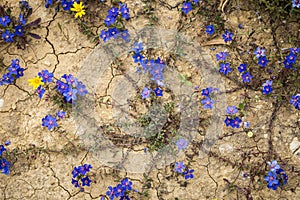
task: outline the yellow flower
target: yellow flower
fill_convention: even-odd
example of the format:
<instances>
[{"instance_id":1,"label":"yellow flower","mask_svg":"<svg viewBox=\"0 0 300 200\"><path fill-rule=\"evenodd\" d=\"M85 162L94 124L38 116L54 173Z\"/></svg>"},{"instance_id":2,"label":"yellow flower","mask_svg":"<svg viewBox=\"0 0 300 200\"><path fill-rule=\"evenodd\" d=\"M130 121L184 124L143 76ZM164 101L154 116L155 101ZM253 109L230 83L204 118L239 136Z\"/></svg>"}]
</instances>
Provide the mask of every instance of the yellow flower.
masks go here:
<instances>
[{"instance_id":1,"label":"yellow flower","mask_svg":"<svg viewBox=\"0 0 300 200\"><path fill-rule=\"evenodd\" d=\"M40 77L34 77L36 78L29 79L28 82L29 82L29 86L31 86L34 88L32 89L37 89L40 85L44 85L43 81L42 83L42 78Z\"/></svg>"},{"instance_id":2,"label":"yellow flower","mask_svg":"<svg viewBox=\"0 0 300 200\"><path fill-rule=\"evenodd\" d=\"M78 5L77 2L74 2L73 4L73 8L69 9L72 11L76 12L75 17L76 18L81 17L83 17L81 16L86 14L84 8L83 10L84 6L83 7L82 3L81 1Z\"/></svg>"},{"instance_id":3,"label":"yellow flower","mask_svg":"<svg viewBox=\"0 0 300 200\"><path fill-rule=\"evenodd\" d=\"M253 133L254 132L250 131L247 133L248 137L253 137Z\"/></svg>"}]
</instances>

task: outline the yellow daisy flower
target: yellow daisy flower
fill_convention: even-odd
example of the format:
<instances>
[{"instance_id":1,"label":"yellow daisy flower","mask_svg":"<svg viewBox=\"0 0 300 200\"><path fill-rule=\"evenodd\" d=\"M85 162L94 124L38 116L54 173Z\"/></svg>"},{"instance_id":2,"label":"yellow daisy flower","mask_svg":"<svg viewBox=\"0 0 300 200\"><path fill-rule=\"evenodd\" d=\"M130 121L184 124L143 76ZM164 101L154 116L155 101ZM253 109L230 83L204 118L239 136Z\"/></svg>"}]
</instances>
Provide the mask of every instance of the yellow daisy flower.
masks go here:
<instances>
[{"instance_id":1,"label":"yellow daisy flower","mask_svg":"<svg viewBox=\"0 0 300 200\"><path fill-rule=\"evenodd\" d=\"M82 15L85 15L86 14L84 8L84 6L83 6L81 1L78 5L77 2L74 2L73 4L73 8L69 9L72 11L76 12L75 17L76 18L80 17L81 19Z\"/></svg>"},{"instance_id":2,"label":"yellow daisy flower","mask_svg":"<svg viewBox=\"0 0 300 200\"><path fill-rule=\"evenodd\" d=\"M32 86L34 90L35 89L36 89L40 86L45 84L42 82L42 78L40 77L36 77L28 80L29 84L29 86Z\"/></svg>"}]
</instances>

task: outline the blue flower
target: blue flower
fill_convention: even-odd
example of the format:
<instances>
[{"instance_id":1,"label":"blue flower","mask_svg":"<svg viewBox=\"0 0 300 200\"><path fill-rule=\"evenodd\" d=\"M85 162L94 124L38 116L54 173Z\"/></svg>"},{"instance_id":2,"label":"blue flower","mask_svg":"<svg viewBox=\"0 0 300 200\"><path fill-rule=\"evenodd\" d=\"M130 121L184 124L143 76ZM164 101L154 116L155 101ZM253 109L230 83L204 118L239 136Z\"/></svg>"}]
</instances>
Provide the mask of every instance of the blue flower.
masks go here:
<instances>
[{"instance_id":1,"label":"blue flower","mask_svg":"<svg viewBox=\"0 0 300 200\"><path fill-rule=\"evenodd\" d=\"M70 10L73 4L73 2L72 1L62 0L61 4L63 8L63 10L68 11Z\"/></svg>"},{"instance_id":2,"label":"blue flower","mask_svg":"<svg viewBox=\"0 0 300 200\"><path fill-rule=\"evenodd\" d=\"M88 177L87 175L86 177L85 177L81 179L82 183L82 186L90 186L91 181Z\"/></svg>"},{"instance_id":3,"label":"blue flower","mask_svg":"<svg viewBox=\"0 0 300 200\"><path fill-rule=\"evenodd\" d=\"M17 25L16 27L15 25L15 34L18 36L22 36L24 32L24 30L22 26L21 25Z\"/></svg>"},{"instance_id":4,"label":"blue flower","mask_svg":"<svg viewBox=\"0 0 300 200\"><path fill-rule=\"evenodd\" d=\"M45 6L46 8L50 8L48 7L50 6L53 4L53 0L44 0L46 1Z\"/></svg>"},{"instance_id":5,"label":"blue flower","mask_svg":"<svg viewBox=\"0 0 300 200\"><path fill-rule=\"evenodd\" d=\"M300 8L300 1L298 0L292 0L292 7L299 8Z\"/></svg>"},{"instance_id":6,"label":"blue flower","mask_svg":"<svg viewBox=\"0 0 300 200\"><path fill-rule=\"evenodd\" d=\"M286 55L286 58L287 62L291 64L296 63L297 55L291 52L287 57Z\"/></svg>"},{"instance_id":7,"label":"blue flower","mask_svg":"<svg viewBox=\"0 0 300 200\"><path fill-rule=\"evenodd\" d=\"M144 87L144 88L141 94L142 95L142 99L149 98L150 98L151 89L147 88L149 87Z\"/></svg>"},{"instance_id":8,"label":"blue flower","mask_svg":"<svg viewBox=\"0 0 300 200\"><path fill-rule=\"evenodd\" d=\"M64 95L66 99L66 101L70 102L71 100L73 101L77 99L76 93L77 95L77 90L70 87L69 86L68 90L63 93L63 97Z\"/></svg>"},{"instance_id":9,"label":"blue flower","mask_svg":"<svg viewBox=\"0 0 300 200\"><path fill-rule=\"evenodd\" d=\"M211 36L212 36L215 30L213 25L210 25L206 26L206 33L207 33Z\"/></svg>"},{"instance_id":10,"label":"blue flower","mask_svg":"<svg viewBox=\"0 0 300 200\"><path fill-rule=\"evenodd\" d=\"M2 173L7 175L10 174L10 168L9 170L10 164L5 158L2 158L0 161L0 169Z\"/></svg>"},{"instance_id":11,"label":"blue flower","mask_svg":"<svg viewBox=\"0 0 300 200\"><path fill-rule=\"evenodd\" d=\"M59 80L57 80L56 85L56 89L62 94L68 91L69 85Z\"/></svg>"},{"instance_id":12,"label":"blue flower","mask_svg":"<svg viewBox=\"0 0 300 200\"><path fill-rule=\"evenodd\" d=\"M129 30L124 30L120 32L119 35L125 42L129 42L130 40L130 35L128 31Z\"/></svg>"},{"instance_id":13,"label":"blue flower","mask_svg":"<svg viewBox=\"0 0 300 200\"><path fill-rule=\"evenodd\" d=\"M157 87L154 91L156 96L163 96L163 90Z\"/></svg>"},{"instance_id":14,"label":"blue flower","mask_svg":"<svg viewBox=\"0 0 300 200\"><path fill-rule=\"evenodd\" d=\"M242 74L242 78L244 83L249 82L251 82L252 77L253 78L249 72L246 72Z\"/></svg>"},{"instance_id":15,"label":"blue flower","mask_svg":"<svg viewBox=\"0 0 300 200\"><path fill-rule=\"evenodd\" d=\"M3 38L5 42L13 42L13 38L15 35L7 30L6 31L2 33L2 38Z\"/></svg>"},{"instance_id":16,"label":"blue flower","mask_svg":"<svg viewBox=\"0 0 300 200\"><path fill-rule=\"evenodd\" d=\"M117 7L112 7L112 8L108 10L108 15L110 16L117 17L119 13L118 14L119 10Z\"/></svg>"},{"instance_id":17,"label":"blue flower","mask_svg":"<svg viewBox=\"0 0 300 200\"><path fill-rule=\"evenodd\" d=\"M273 91L272 86L272 81L268 80L267 79L266 83L263 84L263 88L262 93L267 95L271 93Z\"/></svg>"},{"instance_id":18,"label":"blue flower","mask_svg":"<svg viewBox=\"0 0 300 200\"><path fill-rule=\"evenodd\" d=\"M244 128L250 128L250 122L244 122Z\"/></svg>"},{"instance_id":19,"label":"blue flower","mask_svg":"<svg viewBox=\"0 0 300 200\"><path fill-rule=\"evenodd\" d=\"M5 17L0 17L0 25L3 25L1 26L6 27L11 21L9 17L7 16L3 16Z\"/></svg>"},{"instance_id":20,"label":"blue flower","mask_svg":"<svg viewBox=\"0 0 300 200\"><path fill-rule=\"evenodd\" d=\"M3 152L6 151L6 147L5 149L4 145L0 145L0 157L1 157Z\"/></svg>"},{"instance_id":21,"label":"blue flower","mask_svg":"<svg viewBox=\"0 0 300 200\"><path fill-rule=\"evenodd\" d=\"M284 60L283 64L284 62L284 67L288 69L291 68L293 68L293 63L288 62L287 58L286 60Z\"/></svg>"},{"instance_id":22,"label":"blue flower","mask_svg":"<svg viewBox=\"0 0 300 200\"><path fill-rule=\"evenodd\" d=\"M142 62L142 61L144 57L145 56L140 55L142 54L137 53L133 55L132 58L133 58L135 63Z\"/></svg>"},{"instance_id":23,"label":"blue flower","mask_svg":"<svg viewBox=\"0 0 300 200\"><path fill-rule=\"evenodd\" d=\"M266 66L269 62L269 60L267 60L266 56L261 56L260 58L259 56L258 65L260 65L262 67L266 67Z\"/></svg>"},{"instance_id":24,"label":"blue flower","mask_svg":"<svg viewBox=\"0 0 300 200\"><path fill-rule=\"evenodd\" d=\"M192 169L188 170L182 174L184 174L185 181L186 180L194 178L193 172L195 171Z\"/></svg>"},{"instance_id":25,"label":"blue flower","mask_svg":"<svg viewBox=\"0 0 300 200\"><path fill-rule=\"evenodd\" d=\"M39 98L41 99L43 96L45 92L45 89L41 86L40 86L36 89L36 93L37 93Z\"/></svg>"},{"instance_id":26,"label":"blue flower","mask_svg":"<svg viewBox=\"0 0 300 200\"><path fill-rule=\"evenodd\" d=\"M230 64L228 63L221 63L220 66L220 70L218 71L226 75L233 70L230 68Z\"/></svg>"},{"instance_id":27,"label":"blue flower","mask_svg":"<svg viewBox=\"0 0 300 200\"><path fill-rule=\"evenodd\" d=\"M175 171L178 173L183 173L186 167L181 160L180 162L176 162L175 165Z\"/></svg>"},{"instance_id":28,"label":"blue flower","mask_svg":"<svg viewBox=\"0 0 300 200\"><path fill-rule=\"evenodd\" d=\"M224 60L225 61L228 55L228 53L226 52L219 52L221 53L217 53L216 56L217 61Z\"/></svg>"},{"instance_id":29,"label":"blue flower","mask_svg":"<svg viewBox=\"0 0 300 200\"><path fill-rule=\"evenodd\" d=\"M127 179L129 178L126 178L121 181L122 187L126 190L130 190L128 191L132 190L132 182Z\"/></svg>"},{"instance_id":30,"label":"blue flower","mask_svg":"<svg viewBox=\"0 0 300 200\"><path fill-rule=\"evenodd\" d=\"M118 197L123 197L125 195L125 191L122 186L122 184L118 184L114 189L115 191L115 195L118 199Z\"/></svg>"},{"instance_id":31,"label":"blue flower","mask_svg":"<svg viewBox=\"0 0 300 200\"><path fill-rule=\"evenodd\" d=\"M56 118L50 115L48 115L42 119L42 126L44 126L48 128L48 130L52 130L51 129L58 126L56 120Z\"/></svg>"},{"instance_id":32,"label":"blue flower","mask_svg":"<svg viewBox=\"0 0 300 200\"><path fill-rule=\"evenodd\" d=\"M109 186L108 188L108 192L107 190L106 195L108 195L110 198L112 200L115 198L115 191L113 187L111 186Z\"/></svg>"},{"instance_id":33,"label":"blue flower","mask_svg":"<svg viewBox=\"0 0 300 200\"><path fill-rule=\"evenodd\" d=\"M129 9L128 9L126 4L124 4L120 3L120 11L123 19L124 17L125 20L129 20L130 18Z\"/></svg>"},{"instance_id":34,"label":"blue flower","mask_svg":"<svg viewBox=\"0 0 300 200\"><path fill-rule=\"evenodd\" d=\"M295 54L299 54L300 52L300 48L294 47L295 48L290 48L290 52Z\"/></svg>"},{"instance_id":35,"label":"blue flower","mask_svg":"<svg viewBox=\"0 0 300 200\"><path fill-rule=\"evenodd\" d=\"M116 17L108 15L104 21L107 26L111 26L112 25L116 22Z\"/></svg>"},{"instance_id":36,"label":"blue flower","mask_svg":"<svg viewBox=\"0 0 300 200\"><path fill-rule=\"evenodd\" d=\"M278 164L276 160L271 161L273 162L267 162L267 163L270 167L270 171L275 172L277 172L275 171L280 169L280 166Z\"/></svg>"},{"instance_id":37,"label":"blue flower","mask_svg":"<svg viewBox=\"0 0 300 200\"><path fill-rule=\"evenodd\" d=\"M192 6L191 2L184 2L182 8L182 12L186 14L188 14L188 12L192 10Z\"/></svg>"},{"instance_id":38,"label":"blue flower","mask_svg":"<svg viewBox=\"0 0 300 200\"><path fill-rule=\"evenodd\" d=\"M263 179L268 182L268 186L266 187L271 188L275 191L280 184L278 180L277 181L276 173L271 171L267 173L269 174Z\"/></svg>"},{"instance_id":39,"label":"blue flower","mask_svg":"<svg viewBox=\"0 0 300 200\"><path fill-rule=\"evenodd\" d=\"M240 125L242 121L239 117L235 117L233 120L232 118L230 124L232 128L240 128Z\"/></svg>"},{"instance_id":40,"label":"blue flower","mask_svg":"<svg viewBox=\"0 0 300 200\"><path fill-rule=\"evenodd\" d=\"M49 82L49 83L52 82L53 77L53 73L51 73L47 70L42 70L42 71L38 73L38 77L39 75L42 79L42 82L46 83Z\"/></svg>"},{"instance_id":41,"label":"blue flower","mask_svg":"<svg viewBox=\"0 0 300 200\"><path fill-rule=\"evenodd\" d=\"M234 106L228 106L226 110L226 113L232 115L236 114L238 111L238 109Z\"/></svg>"},{"instance_id":42,"label":"blue flower","mask_svg":"<svg viewBox=\"0 0 300 200\"><path fill-rule=\"evenodd\" d=\"M232 119L228 117L226 117L225 121L224 119L224 123L225 123L227 127L231 125L231 123Z\"/></svg>"},{"instance_id":43,"label":"blue flower","mask_svg":"<svg viewBox=\"0 0 300 200\"><path fill-rule=\"evenodd\" d=\"M177 148L178 146L178 151L183 150L181 149L186 149L188 144L188 141L182 138L181 138L176 142Z\"/></svg>"},{"instance_id":44,"label":"blue flower","mask_svg":"<svg viewBox=\"0 0 300 200\"><path fill-rule=\"evenodd\" d=\"M82 96L86 95L88 92L85 85L81 82L78 82L77 86L77 90L79 95Z\"/></svg>"},{"instance_id":45,"label":"blue flower","mask_svg":"<svg viewBox=\"0 0 300 200\"><path fill-rule=\"evenodd\" d=\"M257 48L254 52L254 53L258 59L259 58L265 56L265 49L258 47Z\"/></svg>"},{"instance_id":46,"label":"blue flower","mask_svg":"<svg viewBox=\"0 0 300 200\"><path fill-rule=\"evenodd\" d=\"M71 183L75 186L75 188L79 187L80 186L78 180L72 179Z\"/></svg>"},{"instance_id":47,"label":"blue flower","mask_svg":"<svg viewBox=\"0 0 300 200\"><path fill-rule=\"evenodd\" d=\"M245 64L240 64L238 68L239 72L241 73L247 70L247 65Z\"/></svg>"},{"instance_id":48,"label":"blue flower","mask_svg":"<svg viewBox=\"0 0 300 200\"><path fill-rule=\"evenodd\" d=\"M118 29L114 27L115 28L110 28L108 29L108 33L110 38L116 38L117 37L119 33Z\"/></svg>"},{"instance_id":49,"label":"blue flower","mask_svg":"<svg viewBox=\"0 0 300 200\"><path fill-rule=\"evenodd\" d=\"M66 113L67 112L62 111L58 111L56 114L56 115L59 119L63 119L65 117Z\"/></svg>"},{"instance_id":50,"label":"blue flower","mask_svg":"<svg viewBox=\"0 0 300 200\"><path fill-rule=\"evenodd\" d=\"M290 102L296 109L300 110L300 94L296 94L298 95L293 95L290 100Z\"/></svg>"},{"instance_id":51,"label":"blue flower","mask_svg":"<svg viewBox=\"0 0 300 200\"><path fill-rule=\"evenodd\" d=\"M135 43L133 49L132 50L136 53L140 53L143 49L142 42L140 43Z\"/></svg>"},{"instance_id":52,"label":"blue flower","mask_svg":"<svg viewBox=\"0 0 300 200\"><path fill-rule=\"evenodd\" d=\"M226 43L230 41L232 41L233 33L232 33L227 30L226 30L224 34L222 36L224 40Z\"/></svg>"},{"instance_id":53,"label":"blue flower","mask_svg":"<svg viewBox=\"0 0 300 200\"><path fill-rule=\"evenodd\" d=\"M205 98L207 99L201 100L201 102L204 106L204 109L212 109L213 103L214 105L214 100L213 100L208 97Z\"/></svg>"},{"instance_id":54,"label":"blue flower","mask_svg":"<svg viewBox=\"0 0 300 200\"><path fill-rule=\"evenodd\" d=\"M208 88L203 89L201 94L204 96L209 97L209 96L213 90L213 88L212 87L208 87Z\"/></svg>"},{"instance_id":55,"label":"blue flower","mask_svg":"<svg viewBox=\"0 0 300 200\"><path fill-rule=\"evenodd\" d=\"M79 167L74 167L73 171L72 169L72 174L74 179L80 174L78 168Z\"/></svg>"}]
</instances>

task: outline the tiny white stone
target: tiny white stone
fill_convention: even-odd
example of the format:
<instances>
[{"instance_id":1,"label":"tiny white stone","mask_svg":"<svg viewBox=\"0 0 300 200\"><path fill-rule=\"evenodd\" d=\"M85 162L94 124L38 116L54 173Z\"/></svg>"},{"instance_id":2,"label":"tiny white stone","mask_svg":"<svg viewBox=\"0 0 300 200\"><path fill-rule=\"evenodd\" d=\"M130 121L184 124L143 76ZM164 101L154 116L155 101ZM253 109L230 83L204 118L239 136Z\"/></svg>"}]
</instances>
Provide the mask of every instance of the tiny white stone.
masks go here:
<instances>
[{"instance_id":1,"label":"tiny white stone","mask_svg":"<svg viewBox=\"0 0 300 200\"><path fill-rule=\"evenodd\" d=\"M297 137L293 138L293 140L290 144L290 148L291 152L295 152L299 147L300 146L300 142L299 142Z\"/></svg>"},{"instance_id":2,"label":"tiny white stone","mask_svg":"<svg viewBox=\"0 0 300 200\"><path fill-rule=\"evenodd\" d=\"M3 101L4 103L3 99L0 99L0 109L3 105Z\"/></svg>"}]
</instances>

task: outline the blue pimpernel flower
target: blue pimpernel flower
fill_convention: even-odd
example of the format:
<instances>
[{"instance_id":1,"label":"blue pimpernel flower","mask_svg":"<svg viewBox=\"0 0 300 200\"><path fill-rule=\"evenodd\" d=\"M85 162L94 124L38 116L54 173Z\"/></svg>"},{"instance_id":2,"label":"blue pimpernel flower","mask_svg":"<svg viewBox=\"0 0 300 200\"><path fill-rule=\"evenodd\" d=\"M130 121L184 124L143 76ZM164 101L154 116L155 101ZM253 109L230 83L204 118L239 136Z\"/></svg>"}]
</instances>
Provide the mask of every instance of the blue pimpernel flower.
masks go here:
<instances>
[{"instance_id":1,"label":"blue pimpernel flower","mask_svg":"<svg viewBox=\"0 0 300 200\"><path fill-rule=\"evenodd\" d=\"M242 79L244 83L249 82L251 82L252 77L253 78L250 73L251 72L246 72L242 74Z\"/></svg>"},{"instance_id":2,"label":"blue pimpernel flower","mask_svg":"<svg viewBox=\"0 0 300 200\"><path fill-rule=\"evenodd\" d=\"M287 62L291 64L296 63L297 55L291 52L287 57L286 55L286 58Z\"/></svg>"},{"instance_id":3,"label":"blue pimpernel flower","mask_svg":"<svg viewBox=\"0 0 300 200\"><path fill-rule=\"evenodd\" d=\"M86 177L85 177L81 179L82 183L82 186L90 186L91 181L88 177L87 175Z\"/></svg>"},{"instance_id":4,"label":"blue pimpernel flower","mask_svg":"<svg viewBox=\"0 0 300 200\"><path fill-rule=\"evenodd\" d=\"M64 11L70 11L71 7L72 7L73 3L72 1L64 0L62 0L61 3L62 6Z\"/></svg>"},{"instance_id":5,"label":"blue pimpernel flower","mask_svg":"<svg viewBox=\"0 0 300 200\"><path fill-rule=\"evenodd\" d=\"M276 173L271 171L267 173L269 174L263 179L266 180L268 183L267 187L269 188L273 188L271 189L276 190L277 188L280 184L278 180L277 181Z\"/></svg>"},{"instance_id":6,"label":"blue pimpernel flower","mask_svg":"<svg viewBox=\"0 0 300 200\"><path fill-rule=\"evenodd\" d=\"M265 56L265 49L261 48L262 47L257 47L257 48L254 52L255 56L258 58Z\"/></svg>"},{"instance_id":7,"label":"blue pimpernel flower","mask_svg":"<svg viewBox=\"0 0 300 200\"><path fill-rule=\"evenodd\" d=\"M58 126L56 120L56 118L50 115L45 115L47 116L43 118L42 121L42 126L44 126L48 128L48 130L52 130L51 129Z\"/></svg>"},{"instance_id":8,"label":"blue pimpernel flower","mask_svg":"<svg viewBox=\"0 0 300 200\"><path fill-rule=\"evenodd\" d=\"M191 170L188 170L184 172L183 172L185 180L191 179L194 178L193 172L195 171L193 169L189 169Z\"/></svg>"},{"instance_id":9,"label":"blue pimpernel flower","mask_svg":"<svg viewBox=\"0 0 300 200\"><path fill-rule=\"evenodd\" d=\"M209 96L213 90L213 88L212 87L208 87L208 88L203 89L201 94L204 96L209 97Z\"/></svg>"},{"instance_id":10,"label":"blue pimpernel flower","mask_svg":"<svg viewBox=\"0 0 300 200\"><path fill-rule=\"evenodd\" d=\"M182 6L182 11L184 14L188 14L188 12L192 10L192 6L191 2L184 2Z\"/></svg>"},{"instance_id":11,"label":"blue pimpernel flower","mask_svg":"<svg viewBox=\"0 0 300 200\"><path fill-rule=\"evenodd\" d=\"M130 35L128 31L129 30L124 30L120 32L119 35L125 42L129 42L130 40Z\"/></svg>"},{"instance_id":12,"label":"blue pimpernel flower","mask_svg":"<svg viewBox=\"0 0 300 200\"><path fill-rule=\"evenodd\" d=\"M136 53L140 53L143 49L143 47L142 42L140 43L135 43L133 49L132 50Z\"/></svg>"},{"instance_id":13,"label":"blue pimpernel flower","mask_svg":"<svg viewBox=\"0 0 300 200\"><path fill-rule=\"evenodd\" d=\"M219 72L220 72L226 75L233 70L232 69L231 67L230 69L230 64L228 63L220 63L220 68Z\"/></svg>"},{"instance_id":14,"label":"blue pimpernel flower","mask_svg":"<svg viewBox=\"0 0 300 200\"><path fill-rule=\"evenodd\" d=\"M237 113L238 111L238 109L234 106L228 106L226 110L226 113L230 115L233 115Z\"/></svg>"},{"instance_id":15,"label":"blue pimpernel flower","mask_svg":"<svg viewBox=\"0 0 300 200\"><path fill-rule=\"evenodd\" d=\"M300 94L296 94L298 95L293 95L290 100L290 102L296 109L300 110Z\"/></svg>"},{"instance_id":16,"label":"blue pimpernel flower","mask_svg":"<svg viewBox=\"0 0 300 200\"><path fill-rule=\"evenodd\" d=\"M231 119L231 123L230 124L232 128L240 128L240 127L242 120L238 117L233 118L235 119Z\"/></svg>"},{"instance_id":17,"label":"blue pimpernel flower","mask_svg":"<svg viewBox=\"0 0 300 200\"><path fill-rule=\"evenodd\" d=\"M141 94L142 95L142 99L149 98L150 98L151 89L147 88L149 87L144 87L144 88Z\"/></svg>"},{"instance_id":18,"label":"blue pimpernel flower","mask_svg":"<svg viewBox=\"0 0 300 200\"><path fill-rule=\"evenodd\" d=\"M183 150L181 149L186 149L188 145L188 141L182 138L180 138L176 143L177 148L178 146L178 151Z\"/></svg>"},{"instance_id":19,"label":"blue pimpernel flower","mask_svg":"<svg viewBox=\"0 0 300 200\"><path fill-rule=\"evenodd\" d=\"M156 96L163 96L163 90L157 87L158 88L154 89L154 92Z\"/></svg>"},{"instance_id":20,"label":"blue pimpernel flower","mask_svg":"<svg viewBox=\"0 0 300 200\"><path fill-rule=\"evenodd\" d=\"M77 95L77 90L70 87L69 86L68 90L63 93L63 97L64 95L66 99L66 101L70 102L71 100L73 101L77 99L76 93Z\"/></svg>"},{"instance_id":21,"label":"blue pimpernel flower","mask_svg":"<svg viewBox=\"0 0 300 200\"><path fill-rule=\"evenodd\" d=\"M241 73L246 71L247 69L247 65L243 63L244 64L240 64L238 68L238 71Z\"/></svg>"},{"instance_id":22,"label":"blue pimpernel flower","mask_svg":"<svg viewBox=\"0 0 300 200\"><path fill-rule=\"evenodd\" d=\"M211 36L212 36L215 30L213 25L210 25L206 26L206 33L210 35Z\"/></svg>"},{"instance_id":23,"label":"blue pimpernel flower","mask_svg":"<svg viewBox=\"0 0 300 200\"><path fill-rule=\"evenodd\" d=\"M300 52L300 48L294 47L295 48L290 48L290 52L294 54L299 54Z\"/></svg>"},{"instance_id":24,"label":"blue pimpernel flower","mask_svg":"<svg viewBox=\"0 0 300 200\"><path fill-rule=\"evenodd\" d=\"M0 157L1 157L3 152L6 151L6 147L5 149L4 145L0 145Z\"/></svg>"},{"instance_id":25,"label":"blue pimpernel flower","mask_svg":"<svg viewBox=\"0 0 300 200\"><path fill-rule=\"evenodd\" d=\"M120 3L120 11L123 19L124 17L125 20L129 20L130 18L129 9L127 8L127 4L124 4Z\"/></svg>"},{"instance_id":26,"label":"blue pimpernel flower","mask_svg":"<svg viewBox=\"0 0 300 200\"><path fill-rule=\"evenodd\" d=\"M224 119L224 123L225 123L227 127L231 125L231 123L232 119L228 117L226 117L225 121Z\"/></svg>"},{"instance_id":27,"label":"blue pimpernel flower","mask_svg":"<svg viewBox=\"0 0 300 200\"><path fill-rule=\"evenodd\" d=\"M65 117L66 113L67 112L62 111L58 111L56 114L56 115L59 119L63 119Z\"/></svg>"},{"instance_id":28,"label":"blue pimpernel flower","mask_svg":"<svg viewBox=\"0 0 300 200\"><path fill-rule=\"evenodd\" d=\"M265 66L269 63L269 59L268 61L266 56L262 56L258 58L258 65L262 67L267 67Z\"/></svg>"},{"instance_id":29,"label":"blue pimpernel flower","mask_svg":"<svg viewBox=\"0 0 300 200\"><path fill-rule=\"evenodd\" d=\"M217 61L224 60L225 61L228 55L228 53L226 52L219 52L221 53L217 53L216 56Z\"/></svg>"},{"instance_id":30,"label":"blue pimpernel flower","mask_svg":"<svg viewBox=\"0 0 300 200\"><path fill-rule=\"evenodd\" d=\"M275 171L280 169L280 167L277 162L278 161L274 160L271 162L267 162L267 163L269 166L270 167L270 171L275 172L277 172Z\"/></svg>"},{"instance_id":31,"label":"blue pimpernel flower","mask_svg":"<svg viewBox=\"0 0 300 200\"><path fill-rule=\"evenodd\" d=\"M13 38L15 35L16 34L9 32L7 29L6 31L2 33L2 38L3 38L5 42L13 42Z\"/></svg>"},{"instance_id":32,"label":"blue pimpernel flower","mask_svg":"<svg viewBox=\"0 0 300 200\"><path fill-rule=\"evenodd\" d=\"M5 158L2 158L0 161L0 170L3 174L7 175L10 174L10 168L9 170L10 164Z\"/></svg>"},{"instance_id":33,"label":"blue pimpernel flower","mask_svg":"<svg viewBox=\"0 0 300 200\"><path fill-rule=\"evenodd\" d=\"M292 7L296 8L300 8L300 1L298 0L292 0Z\"/></svg>"},{"instance_id":34,"label":"blue pimpernel flower","mask_svg":"<svg viewBox=\"0 0 300 200\"><path fill-rule=\"evenodd\" d=\"M15 33L14 31L15 35L20 36L22 36L24 32L24 31L23 27L21 25L17 25L16 27L15 25Z\"/></svg>"},{"instance_id":35,"label":"blue pimpernel flower","mask_svg":"<svg viewBox=\"0 0 300 200\"><path fill-rule=\"evenodd\" d=\"M263 88L262 93L267 95L271 93L273 91L272 86L272 81L271 80L267 80L266 83L263 84Z\"/></svg>"},{"instance_id":36,"label":"blue pimpernel flower","mask_svg":"<svg viewBox=\"0 0 300 200\"><path fill-rule=\"evenodd\" d=\"M41 99L43 96L45 92L45 89L41 86L40 86L36 89L36 93L37 93L39 98Z\"/></svg>"},{"instance_id":37,"label":"blue pimpernel flower","mask_svg":"<svg viewBox=\"0 0 300 200\"><path fill-rule=\"evenodd\" d=\"M80 185L79 186L79 181L78 180L72 179L71 183L73 184L75 188L79 187Z\"/></svg>"},{"instance_id":38,"label":"blue pimpernel flower","mask_svg":"<svg viewBox=\"0 0 300 200\"><path fill-rule=\"evenodd\" d=\"M181 160L180 162L176 162L175 165L175 171L178 173L183 173L186 167Z\"/></svg>"},{"instance_id":39,"label":"blue pimpernel flower","mask_svg":"<svg viewBox=\"0 0 300 200\"><path fill-rule=\"evenodd\" d=\"M110 39L108 32L104 30L101 30L100 37L104 42L105 42Z\"/></svg>"},{"instance_id":40,"label":"blue pimpernel flower","mask_svg":"<svg viewBox=\"0 0 300 200\"><path fill-rule=\"evenodd\" d=\"M142 62L142 61L144 57L145 56L140 55L142 54L137 53L133 55L132 58L133 58L135 63Z\"/></svg>"},{"instance_id":41,"label":"blue pimpernel flower","mask_svg":"<svg viewBox=\"0 0 300 200\"><path fill-rule=\"evenodd\" d=\"M214 105L214 100L213 100L208 97L205 98L207 99L201 100L201 102L204 106L204 109L212 109L213 103Z\"/></svg>"},{"instance_id":42,"label":"blue pimpernel flower","mask_svg":"<svg viewBox=\"0 0 300 200\"><path fill-rule=\"evenodd\" d=\"M227 30L226 30L224 34L222 36L224 40L226 43L230 41L232 41L233 33L232 33Z\"/></svg>"},{"instance_id":43,"label":"blue pimpernel flower","mask_svg":"<svg viewBox=\"0 0 300 200\"><path fill-rule=\"evenodd\" d=\"M6 27L11 21L9 17L10 16L3 16L5 17L0 17L0 25L3 25L1 26Z\"/></svg>"},{"instance_id":44,"label":"blue pimpernel flower","mask_svg":"<svg viewBox=\"0 0 300 200\"><path fill-rule=\"evenodd\" d=\"M127 179L129 178L126 178L121 181L122 186L124 189L129 191L132 190L132 182Z\"/></svg>"},{"instance_id":45,"label":"blue pimpernel flower","mask_svg":"<svg viewBox=\"0 0 300 200\"><path fill-rule=\"evenodd\" d=\"M48 81L48 83L52 82L53 77L53 73L51 73L47 70L42 70L42 71L38 73L38 76L42 78L42 82L47 83Z\"/></svg>"}]
</instances>

